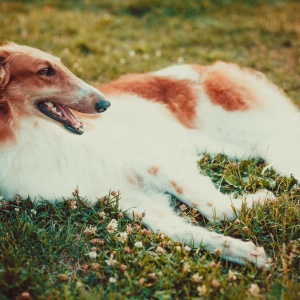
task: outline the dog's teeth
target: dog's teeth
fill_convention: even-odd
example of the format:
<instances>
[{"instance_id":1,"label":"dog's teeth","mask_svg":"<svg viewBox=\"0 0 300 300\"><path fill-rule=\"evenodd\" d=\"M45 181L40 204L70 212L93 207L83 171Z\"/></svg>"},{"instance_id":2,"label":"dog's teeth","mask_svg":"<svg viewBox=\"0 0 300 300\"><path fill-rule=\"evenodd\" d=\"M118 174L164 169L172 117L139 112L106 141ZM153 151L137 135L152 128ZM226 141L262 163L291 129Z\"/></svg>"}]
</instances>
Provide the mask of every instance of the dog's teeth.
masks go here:
<instances>
[{"instance_id":1,"label":"dog's teeth","mask_svg":"<svg viewBox=\"0 0 300 300\"><path fill-rule=\"evenodd\" d=\"M45 102L45 103L47 106L52 108L54 106L52 102Z\"/></svg>"}]
</instances>

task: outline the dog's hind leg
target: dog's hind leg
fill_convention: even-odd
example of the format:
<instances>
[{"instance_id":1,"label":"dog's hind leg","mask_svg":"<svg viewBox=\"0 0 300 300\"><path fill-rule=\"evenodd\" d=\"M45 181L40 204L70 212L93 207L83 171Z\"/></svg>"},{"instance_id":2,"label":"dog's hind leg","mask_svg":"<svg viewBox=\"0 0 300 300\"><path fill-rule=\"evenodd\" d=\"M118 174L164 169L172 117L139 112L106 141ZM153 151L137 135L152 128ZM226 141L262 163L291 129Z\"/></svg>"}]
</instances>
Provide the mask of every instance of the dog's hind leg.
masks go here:
<instances>
[{"instance_id":1,"label":"dog's hind leg","mask_svg":"<svg viewBox=\"0 0 300 300\"><path fill-rule=\"evenodd\" d=\"M150 182L153 185L161 192L166 192L175 196L180 200L189 206L195 208L208 218L211 221L216 221L223 220L225 216L231 219L236 218L235 209L240 211L243 201L250 206L254 203L262 200L270 199L274 199L273 194L266 191L255 194L245 195L242 199L242 197L235 199L229 195L223 194L216 189L210 178L199 173L196 166L192 163L187 163L178 167L178 169L170 169L170 165L167 170L162 167L160 168L149 168Z\"/></svg>"},{"instance_id":2,"label":"dog's hind leg","mask_svg":"<svg viewBox=\"0 0 300 300\"><path fill-rule=\"evenodd\" d=\"M167 235L174 240L178 240L196 246L203 246L206 250L233 262L244 264L248 261L253 263L260 267L267 267L267 260L265 252L263 248L257 247L251 242L246 242L219 234L210 231L202 227L197 226L193 226L177 215L175 211L170 207L169 200L170 195L155 193L148 194L137 191L132 191L127 194L123 194L121 202L122 208L126 210L127 215L132 218L133 216L140 215L144 212L145 214L142 220L143 224L150 228L155 232L158 230Z\"/></svg>"}]
</instances>

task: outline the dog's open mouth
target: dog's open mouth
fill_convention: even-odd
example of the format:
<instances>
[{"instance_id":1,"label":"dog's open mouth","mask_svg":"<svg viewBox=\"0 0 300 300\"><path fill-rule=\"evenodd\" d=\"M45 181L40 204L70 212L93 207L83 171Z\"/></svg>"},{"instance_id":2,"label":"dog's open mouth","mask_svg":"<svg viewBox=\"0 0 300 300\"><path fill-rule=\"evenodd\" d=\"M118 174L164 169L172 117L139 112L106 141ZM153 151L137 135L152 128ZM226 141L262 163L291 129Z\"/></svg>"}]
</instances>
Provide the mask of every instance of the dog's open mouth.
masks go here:
<instances>
[{"instance_id":1,"label":"dog's open mouth","mask_svg":"<svg viewBox=\"0 0 300 300\"><path fill-rule=\"evenodd\" d=\"M47 101L43 102L36 103L40 111L50 118L63 124L65 128L74 133L79 134L83 134L84 132L83 124L76 118L69 108L63 105L59 104L55 102Z\"/></svg>"}]
</instances>

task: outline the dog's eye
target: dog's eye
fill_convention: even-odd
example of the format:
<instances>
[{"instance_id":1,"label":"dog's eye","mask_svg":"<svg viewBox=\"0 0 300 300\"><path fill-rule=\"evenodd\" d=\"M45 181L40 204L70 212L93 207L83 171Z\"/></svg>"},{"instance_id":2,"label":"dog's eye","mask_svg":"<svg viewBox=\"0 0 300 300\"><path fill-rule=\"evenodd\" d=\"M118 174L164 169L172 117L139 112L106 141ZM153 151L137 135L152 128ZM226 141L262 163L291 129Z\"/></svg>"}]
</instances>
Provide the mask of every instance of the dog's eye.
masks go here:
<instances>
[{"instance_id":1,"label":"dog's eye","mask_svg":"<svg viewBox=\"0 0 300 300\"><path fill-rule=\"evenodd\" d=\"M51 67L47 67L45 68L44 68L39 71L38 70L38 74L47 76L51 76L55 74L55 72L53 68Z\"/></svg>"}]
</instances>

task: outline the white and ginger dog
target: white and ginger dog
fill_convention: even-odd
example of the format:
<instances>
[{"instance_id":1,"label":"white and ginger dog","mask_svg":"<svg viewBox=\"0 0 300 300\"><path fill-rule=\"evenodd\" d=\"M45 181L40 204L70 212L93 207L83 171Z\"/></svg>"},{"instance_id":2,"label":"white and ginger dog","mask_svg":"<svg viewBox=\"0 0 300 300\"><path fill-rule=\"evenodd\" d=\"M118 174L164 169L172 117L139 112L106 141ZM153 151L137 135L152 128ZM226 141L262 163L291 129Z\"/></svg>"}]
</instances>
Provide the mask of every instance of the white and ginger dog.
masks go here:
<instances>
[{"instance_id":1,"label":"white and ginger dog","mask_svg":"<svg viewBox=\"0 0 300 300\"><path fill-rule=\"evenodd\" d=\"M8 43L0 47L0 193L6 200L14 200L17 195L22 198L43 199L51 201L72 197L72 193L78 185L81 195L86 197L91 205L112 190L121 190L120 207L130 215L145 212L144 223L155 231L160 230L172 238L187 242L193 241L195 246L203 245L207 250L213 252L216 248L221 249L223 258L242 264L248 261L262 267L268 265L264 249L253 244L212 232L202 227L189 225L170 208L170 195L174 195L185 204L196 209L209 219L235 218L233 207L240 210L243 199L235 199L218 191L209 178L200 174L196 163L199 153L208 152L213 154L222 153L236 157L262 156L281 174L293 174L300 179L299 141L300 137L300 115L294 104L274 85L267 80L262 74L220 61L210 66L178 65L150 73L125 76L99 87L100 91L82 81L63 66L59 59L34 48ZM253 195L247 195L244 199L248 205L267 196L266 191ZM96 114L106 110L112 102L111 107L103 114Z\"/></svg>"}]
</instances>

